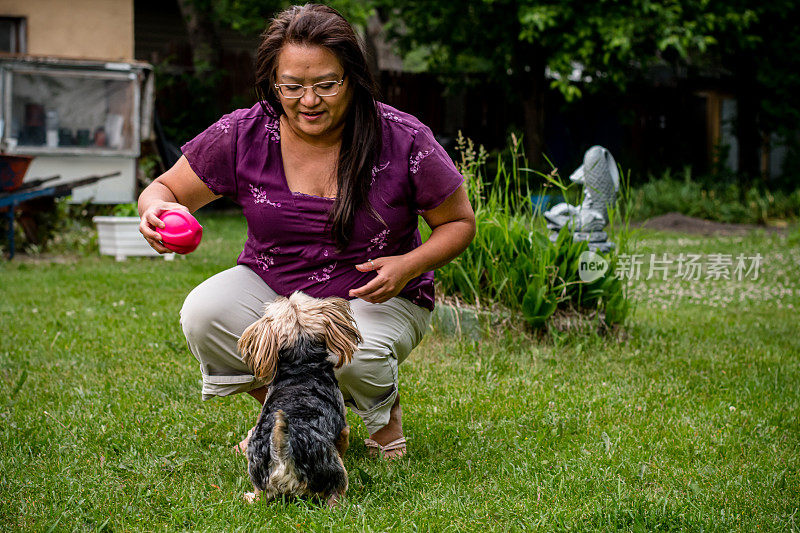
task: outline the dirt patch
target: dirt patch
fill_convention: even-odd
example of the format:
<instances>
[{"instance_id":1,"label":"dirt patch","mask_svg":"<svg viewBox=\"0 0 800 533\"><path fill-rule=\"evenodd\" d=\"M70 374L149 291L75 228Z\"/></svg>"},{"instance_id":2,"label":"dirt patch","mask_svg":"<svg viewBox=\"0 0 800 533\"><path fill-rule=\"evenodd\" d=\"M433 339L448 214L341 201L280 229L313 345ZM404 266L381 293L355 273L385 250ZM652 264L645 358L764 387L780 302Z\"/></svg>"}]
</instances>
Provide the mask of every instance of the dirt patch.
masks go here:
<instances>
[{"instance_id":1,"label":"dirt patch","mask_svg":"<svg viewBox=\"0 0 800 533\"><path fill-rule=\"evenodd\" d=\"M745 235L757 229L761 229L769 233L784 233L788 229L784 227L762 226L761 225L724 223L697 218L674 212L651 218L643 222L631 223L631 227L635 227L663 231L671 231L697 235L712 236L712 235L735 236Z\"/></svg>"}]
</instances>

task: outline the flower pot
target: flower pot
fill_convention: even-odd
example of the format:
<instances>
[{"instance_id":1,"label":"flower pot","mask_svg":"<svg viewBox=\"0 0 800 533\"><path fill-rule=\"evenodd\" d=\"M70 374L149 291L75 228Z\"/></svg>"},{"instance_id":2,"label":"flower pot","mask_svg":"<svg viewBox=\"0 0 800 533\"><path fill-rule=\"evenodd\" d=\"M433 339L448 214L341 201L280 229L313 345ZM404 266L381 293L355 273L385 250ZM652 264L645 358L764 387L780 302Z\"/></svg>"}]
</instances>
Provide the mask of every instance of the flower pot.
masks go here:
<instances>
[{"instance_id":1,"label":"flower pot","mask_svg":"<svg viewBox=\"0 0 800 533\"><path fill-rule=\"evenodd\" d=\"M123 261L130 256L157 256L161 255L150 246L139 231L140 218L136 217L102 216L96 216L92 219L97 228L99 245L101 255L110 255L115 257L117 261ZM174 253L164 254L165 261L174 259Z\"/></svg>"},{"instance_id":2,"label":"flower pot","mask_svg":"<svg viewBox=\"0 0 800 533\"><path fill-rule=\"evenodd\" d=\"M22 185L23 179L31 162L34 158L30 156L0 154L0 191L12 191L18 188Z\"/></svg>"}]
</instances>

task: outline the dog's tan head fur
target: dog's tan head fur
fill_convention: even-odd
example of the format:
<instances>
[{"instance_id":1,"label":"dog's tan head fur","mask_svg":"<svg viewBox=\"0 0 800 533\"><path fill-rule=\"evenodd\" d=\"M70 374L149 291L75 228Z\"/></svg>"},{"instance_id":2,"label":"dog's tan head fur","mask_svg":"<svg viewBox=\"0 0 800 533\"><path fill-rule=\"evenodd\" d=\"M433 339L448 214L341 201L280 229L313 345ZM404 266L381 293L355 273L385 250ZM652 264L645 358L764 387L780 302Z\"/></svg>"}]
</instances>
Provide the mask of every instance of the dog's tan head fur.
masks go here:
<instances>
[{"instance_id":1,"label":"dog's tan head fur","mask_svg":"<svg viewBox=\"0 0 800 533\"><path fill-rule=\"evenodd\" d=\"M325 343L328 351L338 359L335 368L339 367L350 362L353 354L362 339L351 313L349 302L343 298L333 297L321 299L311 297L301 292L295 292L289 298L279 297L273 302L264 306L264 316L246 329L237 344L244 361L253 371L256 377L271 382L276 372L280 348L293 345L301 334L311 337Z\"/></svg>"}]
</instances>

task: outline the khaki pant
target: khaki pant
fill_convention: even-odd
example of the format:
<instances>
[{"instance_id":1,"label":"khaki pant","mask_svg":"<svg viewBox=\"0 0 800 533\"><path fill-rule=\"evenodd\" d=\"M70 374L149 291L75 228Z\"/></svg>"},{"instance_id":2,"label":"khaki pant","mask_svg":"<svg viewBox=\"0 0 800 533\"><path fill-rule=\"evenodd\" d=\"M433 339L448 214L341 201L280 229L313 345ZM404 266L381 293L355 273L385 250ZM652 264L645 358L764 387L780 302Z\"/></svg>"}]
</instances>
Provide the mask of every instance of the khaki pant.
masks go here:
<instances>
[{"instance_id":1,"label":"khaki pant","mask_svg":"<svg viewBox=\"0 0 800 533\"><path fill-rule=\"evenodd\" d=\"M191 352L199 362L203 380L202 395L203 399L250 391L264 385L242 361L236 345L244 329L263 315L263 305L279 296L256 274L246 266L239 265L209 278L194 289L187 297L181 310L181 324ZM390 409L398 393L398 365L404 361L421 340L430 320L430 311L416 305L399 296L381 304L371 304L359 299L349 301L355 320L364 340L354 355L352 362L336 371L336 376L347 405L362 418L370 434L388 424Z\"/></svg>"}]
</instances>

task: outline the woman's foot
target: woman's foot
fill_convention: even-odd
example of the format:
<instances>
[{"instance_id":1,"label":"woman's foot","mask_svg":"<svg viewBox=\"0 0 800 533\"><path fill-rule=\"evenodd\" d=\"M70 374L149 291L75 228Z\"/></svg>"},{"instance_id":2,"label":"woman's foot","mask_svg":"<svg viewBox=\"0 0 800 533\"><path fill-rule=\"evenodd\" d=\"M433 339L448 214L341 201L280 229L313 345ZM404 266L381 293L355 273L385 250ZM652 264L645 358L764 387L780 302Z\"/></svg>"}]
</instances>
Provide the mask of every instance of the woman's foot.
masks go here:
<instances>
[{"instance_id":1,"label":"woman's foot","mask_svg":"<svg viewBox=\"0 0 800 533\"><path fill-rule=\"evenodd\" d=\"M253 427L248 432L247 436L238 444L232 448L233 454L239 454L246 455L246 452L249 441L255 428ZM264 386L259 388L248 391L248 394L258 401L260 405L264 404L268 391L268 387Z\"/></svg>"},{"instance_id":2,"label":"woman's foot","mask_svg":"<svg viewBox=\"0 0 800 533\"><path fill-rule=\"evenodd\" d=\"M239 444L235 445L232 449L233 453L236 454L246 455L246 451L251 437L254 431L255 427L254 427L249 430L247 435Z\"/></svg>"},{"instance_id":3,"label":"woman's foot","mask_svg":"<svg viewBox=\"0 0 800 533\"><path fill-rule=\"evenodd\" d=\"M393 460L402 457L406 454L406 441L404 437L401 437L385 445L381 445L372 439L365 439L364 443L367 448L368 457L375 458L381 457L387 460Z\"/></svg>"},{"instance_id":4,"label":"woman's foot","mask_svg":"<svg viewBox=\"0 0 800 533\"><path fill-rule=\"evenodd\" d=\"M403 437L402 422L402 411L398 394L390 410L390 419L387 425L374 433L365 442L369 457L382 457L389 460L400 458L406 454L406 442Z\"/></svg>"}]
</instances>

